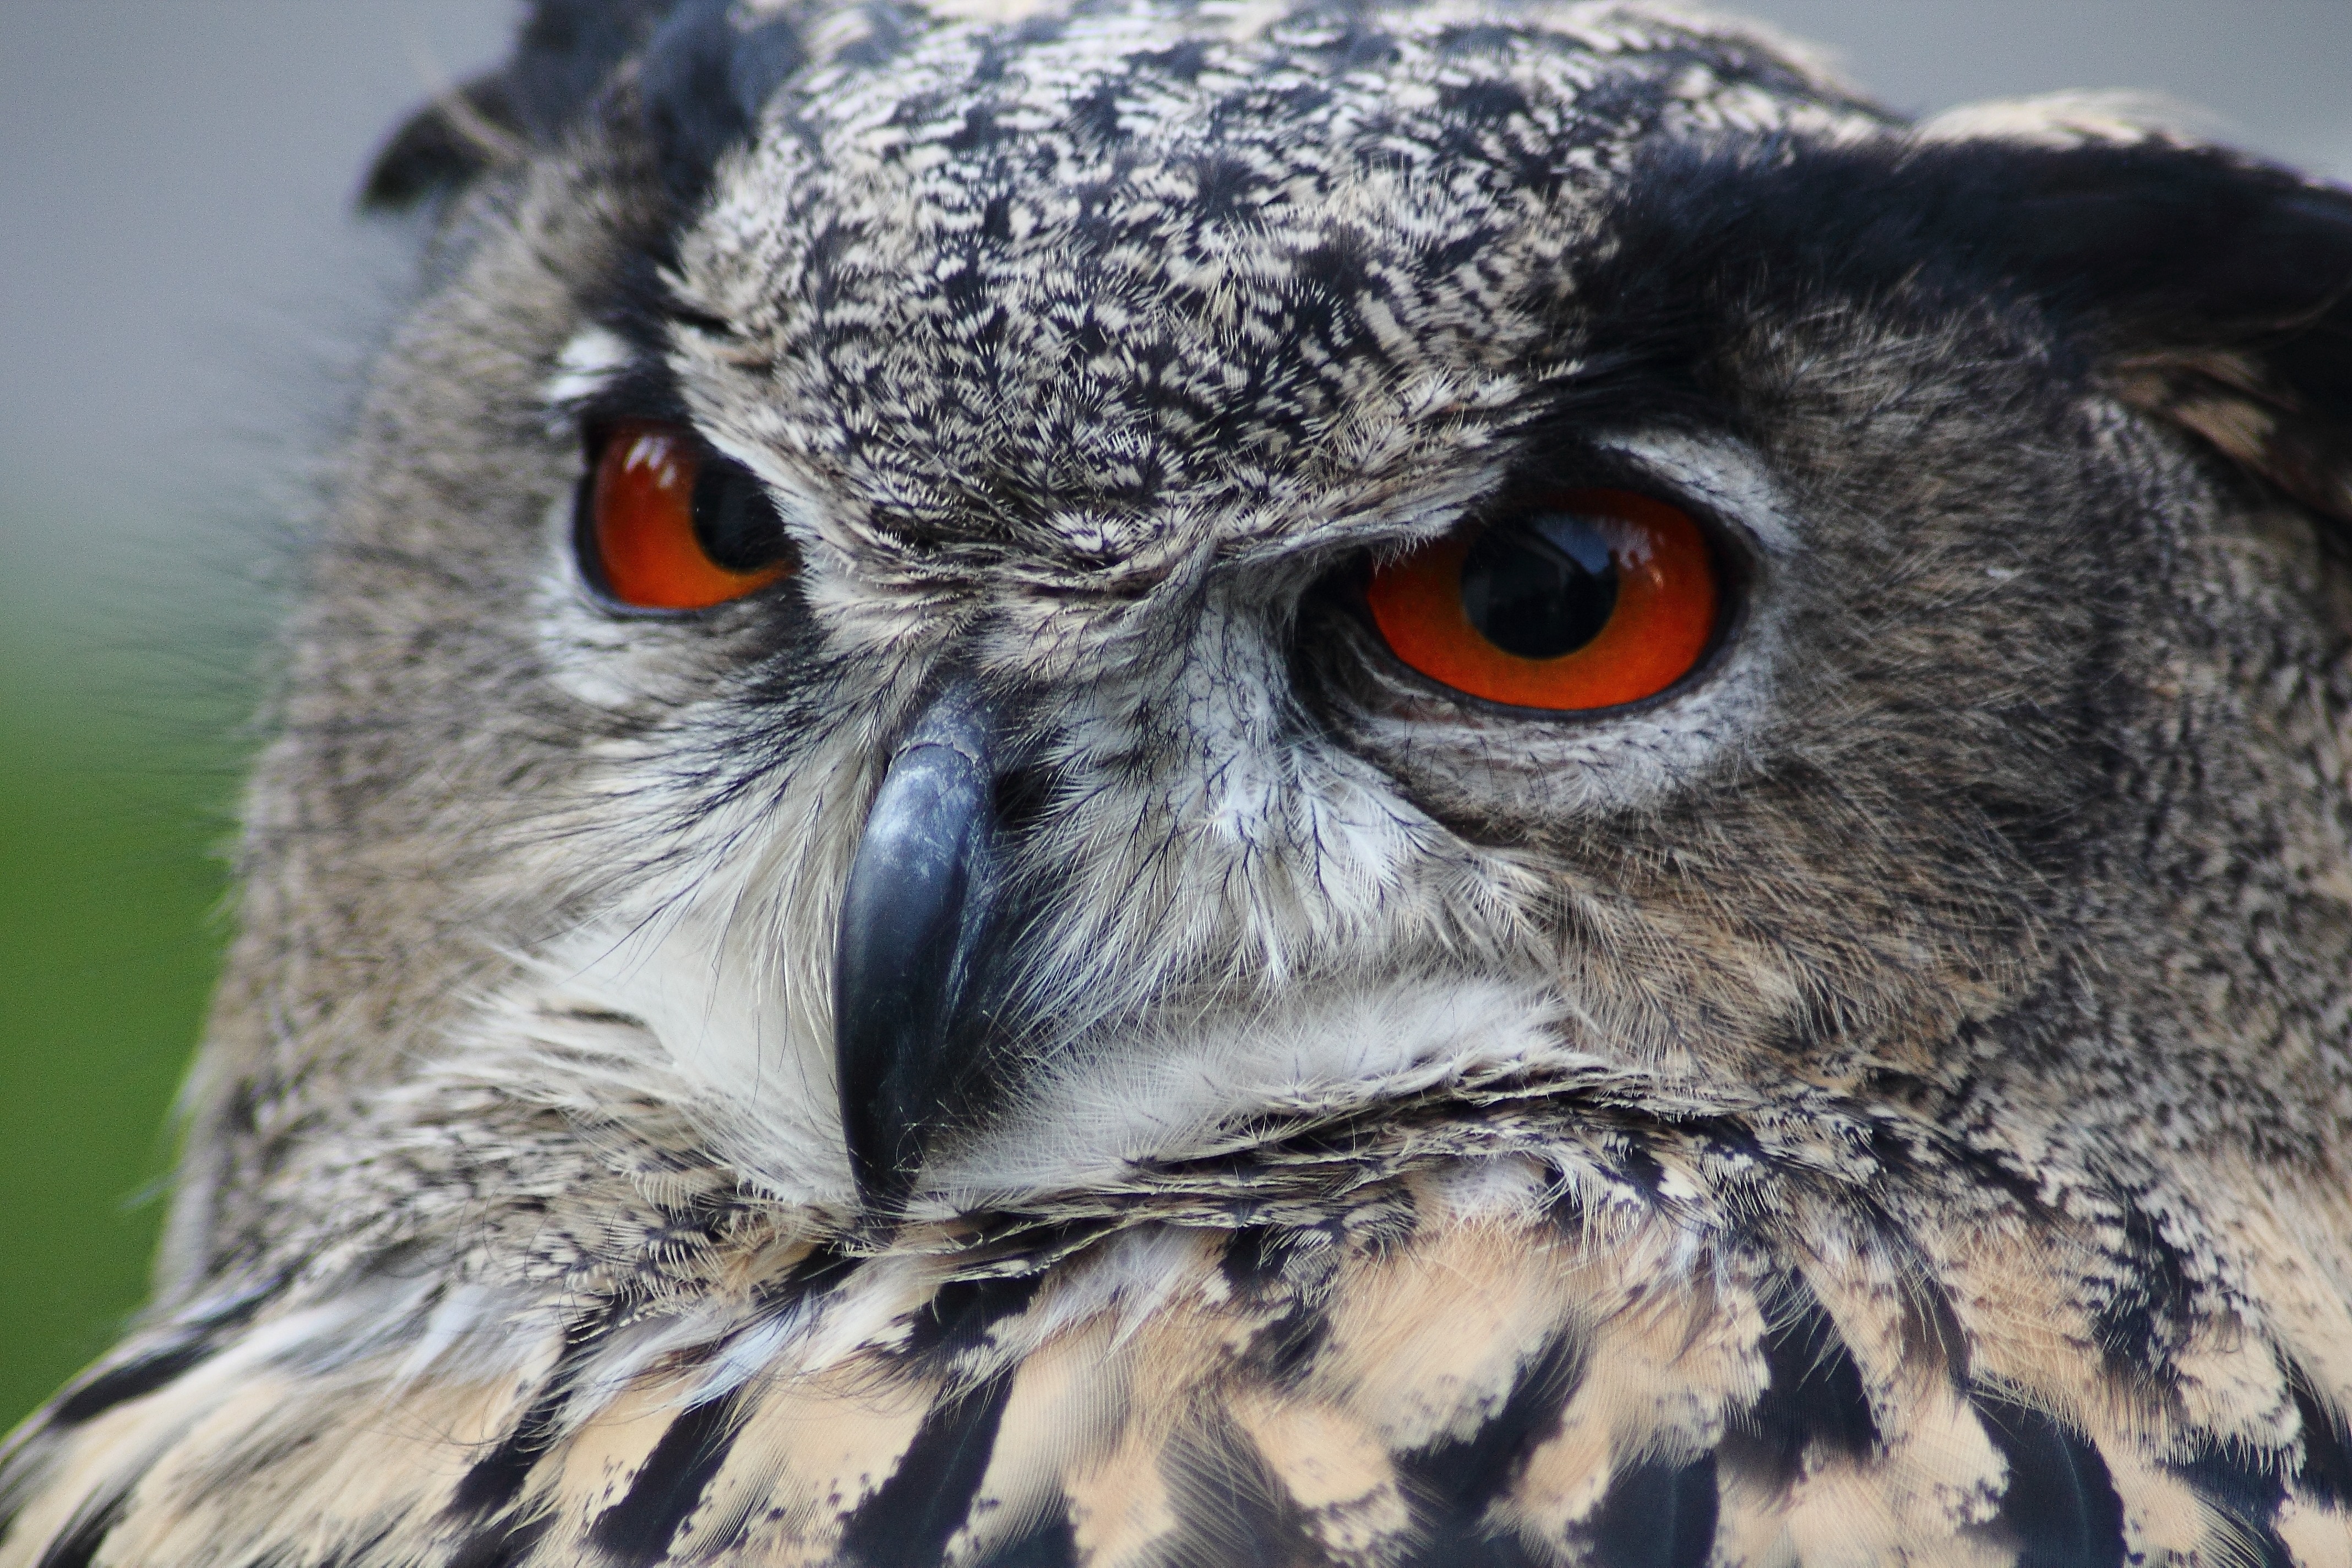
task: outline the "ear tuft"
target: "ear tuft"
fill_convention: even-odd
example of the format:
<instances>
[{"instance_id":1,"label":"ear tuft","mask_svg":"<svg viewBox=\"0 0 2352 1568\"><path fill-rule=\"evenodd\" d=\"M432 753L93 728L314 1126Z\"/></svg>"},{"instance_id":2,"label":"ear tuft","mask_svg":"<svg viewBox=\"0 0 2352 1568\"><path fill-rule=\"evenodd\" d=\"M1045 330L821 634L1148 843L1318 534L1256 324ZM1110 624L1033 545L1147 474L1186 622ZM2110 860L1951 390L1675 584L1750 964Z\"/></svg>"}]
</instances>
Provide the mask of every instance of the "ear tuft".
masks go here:
<instances>
[{"instance_id":1,"label":"ear tuft","mask_svg":"<svg viewBox=\"0 0 2352 1568\"><path fill-rule=\"evenodd\" d=\"M592 115L618 113L627 132L643 137L670 198L681 210L698 198L720 153L750 135L767 100L801 65L804 55L794 22L728 0L536 0L508 62L426 105L397 132L375 160L360 197L365 210L401 210L459 189L489 171L519 162L532 150L557 145Z\"/></svg>"},{"instance_id":2,"label":"ear tuft","mask_svg":"<svg viewBox=\"0 0 2352 1568\"><path fill-rule=\"evenodd\" d=\"M394 134L372 164L359 200L363 210L399 211L462 187L488 172L518 160L528 149L555 144L588 112L615 72L673 9L677 0L533 0L510 57L497 69L468 81L420 110Z\"/></svg>"},{"instance_id":3,"label":"ear tuft","mask_svg":"<svg viewBox=\"0 0 2352 1568\"><path fill-rule=\"evenodd\" d=\"M2120 358L2109 367L2110 387L2124 402L2198 435L2239 466L2261 476L2302 504L2341 521L2352 524L2352 404L2300 394L2293 383L2274 375L2259 350L2217 348L2202 352L2160 353ZM2334 337L2338 353L2352 358L2352 331L2322 324L2311 329L2315 335Z\"/></svg>"},{"instance_id":4,"label":"ear tuft","mask_svg":"<svg viewBox=\"0 0 2352 1568\"><path fill-rule=\"evenodd\" d=\"M2194 433L2235 462L2325 514L2352 523L2352 193L2223 151L2153 139L2136 143L2018 150L2006 166L2007 263L2015 277L2076 327L2110 387L2127 403Z\"/></svg>"},{"instance_id":5,"label":"ear tuft","mask_svg":"<svg viewBox=\"0 0 2352 1568\"><path fill-rule=\"evenodd\" d=\"M404 211L440 193L461 188L492 168L519 160L527 142L503 74L490 74L469 80L413 114L383 147L371 165L358 200L362 210Z\"/></svg>"}]
</instances>

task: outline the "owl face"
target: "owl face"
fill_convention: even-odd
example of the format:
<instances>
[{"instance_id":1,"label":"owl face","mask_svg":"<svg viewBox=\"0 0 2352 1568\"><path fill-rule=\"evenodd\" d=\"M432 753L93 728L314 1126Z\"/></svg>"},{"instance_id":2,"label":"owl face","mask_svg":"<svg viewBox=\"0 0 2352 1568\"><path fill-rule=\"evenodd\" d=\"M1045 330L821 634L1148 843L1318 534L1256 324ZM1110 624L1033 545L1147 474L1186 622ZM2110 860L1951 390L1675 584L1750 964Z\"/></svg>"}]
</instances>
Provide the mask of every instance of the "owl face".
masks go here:
<instances>
[{"instance_id":1,"label":"owl face","mask_svg":"<svg viewBox=\"0 0 2352 1568\"><path fill-rule=\"evenodd\" d=\"M2153 805L2134 752L2174 689L2219 685L2243 659L2211 603L2291 600L2308 540L2250 528L2235 482L2119 373L2118 313L2040 285L2053 263L1998 216L2007 181L2063 201L2082 161L2145 156L2053 121L2045 150L1908 132L1748 39L1605 7L1535 17L1456 8L1248 23L1122 6L1022 22L681 15L562 150L499 174L457 206L442 243L462 287L427 303L371 416L297 677L281 767L340 804L283 841L325 849L311 930L358 909L400 958L368 977L404 1049L481 1059L588 1100L621 1091L675 1109L728 1163L796 1201L983 1206L1216 1146L1255 1118L1319 1114L1451 1085L1596 1066L1670 1094L1880 1091L1932 1102L1986 1082L2107 1081L2124 1046L2052 1035L2046 998L2097 967L2148 968L2148 930L2181 925ZM1544 686L1633 609L1643 570L1688 624L1622 634L1593 685ZM2180 1093L2226 1072L2225 1023L2195 1023ZM343 1058L364 1080L391 1058L353 1028ZM2320 810L2245 830L2341 837ZM2193 854L2232 853L2210 820Z\"/></svg>"}]
</instances>

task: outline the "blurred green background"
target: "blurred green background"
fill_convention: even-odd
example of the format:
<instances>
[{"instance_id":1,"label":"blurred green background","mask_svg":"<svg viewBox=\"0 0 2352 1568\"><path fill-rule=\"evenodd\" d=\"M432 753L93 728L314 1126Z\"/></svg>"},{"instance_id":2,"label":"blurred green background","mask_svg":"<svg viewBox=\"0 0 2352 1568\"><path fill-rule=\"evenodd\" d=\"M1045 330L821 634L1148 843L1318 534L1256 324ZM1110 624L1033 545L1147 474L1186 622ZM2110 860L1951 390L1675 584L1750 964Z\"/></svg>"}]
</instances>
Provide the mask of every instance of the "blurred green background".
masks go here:
<instances>
[{"instance_id":1,"label":"blurred green background","mask_svg":"<svg viewBox=\"0 0 2352 1568\"><path fill-rule=\"evenodd\" d=\"M0 1353L0 1422L11 1421L105 1347L122 1315L139 1300L162 1204L157 1194L170 1158L165 1114L194 1039L215 961L222 873L210 851L225 837L234 747L191 734L160 734L80 665L62 668L33 649L11 646L0 712L0 1321L9 1328Z\"/></svg>"},{"instance_id":2,"label":"blurred green background","mask_svg":"<svg viewBox=\"0 0 2352 1568\"><path fill-rule=\"evenodd\" d=\"M193 1046L220 941L220 865L269 596L259 588L310 503L306 467L340 425L360 361L404 273L405 238L352 223L346 204L373 146L404 110L497 55L519 5L509 0L0 0L0 1428L104 1347L140 1299L171 1149L165 1111ZM2084 86L2152 89L2215 109L2229 138L2341 177L2352 174L2352 5L2344 0L1725 0L1839 53L1855 78L1899 107L1924 112L1972 98Z\"/></svg>"}]
</instances>

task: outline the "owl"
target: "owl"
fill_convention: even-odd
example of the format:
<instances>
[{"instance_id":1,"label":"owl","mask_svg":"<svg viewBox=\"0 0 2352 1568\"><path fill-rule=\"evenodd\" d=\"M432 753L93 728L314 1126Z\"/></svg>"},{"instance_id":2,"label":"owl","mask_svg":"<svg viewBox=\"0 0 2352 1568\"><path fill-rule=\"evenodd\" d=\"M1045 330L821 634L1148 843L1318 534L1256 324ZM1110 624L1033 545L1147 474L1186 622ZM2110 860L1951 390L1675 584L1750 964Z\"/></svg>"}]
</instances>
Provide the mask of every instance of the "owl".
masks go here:
<instances>
[{"instance_id":1,"label":"owl","mask_svg":"<svg viewBox=\"0 0 2352 1568\"><path fill-rule=\"evenodd\" d=\"M420 270L338 459L243 814L237 935L186 1100L186 1146L149 1311L12 1439L0 1488L5 1568L2289 1568L2352 1563L2352 195L2074 100L2004 103L1909 123L1759 32L1632 2L1072 0L1066 9L843 0L538 0L504 66L430 106L389 142L364 196L414 226Z\"/></svg>"}]
</instances>

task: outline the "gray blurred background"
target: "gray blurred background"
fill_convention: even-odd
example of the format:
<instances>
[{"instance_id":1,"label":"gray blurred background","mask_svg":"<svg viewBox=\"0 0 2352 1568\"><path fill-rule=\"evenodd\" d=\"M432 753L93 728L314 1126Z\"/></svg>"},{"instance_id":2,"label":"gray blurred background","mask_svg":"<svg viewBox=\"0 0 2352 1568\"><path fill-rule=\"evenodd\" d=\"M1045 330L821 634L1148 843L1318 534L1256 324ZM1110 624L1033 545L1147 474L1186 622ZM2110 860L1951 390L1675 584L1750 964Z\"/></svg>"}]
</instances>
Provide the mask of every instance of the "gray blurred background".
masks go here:
<instances>
[{"instance_id":1,"label":"gray blurred background","mask_svg":"<svg viewBox=\"0 0 2352 1568\"><path fill-rule=\"evenodd\" d=\"M306 476L348 405L353 374L403 279L400 231L352 221L348 200L372 146L402 110L496 56L515 8L500 0L0 0L0 1427L99 1348L135 1300L169 1151L163 1113L194 1034L218 940L216 848L226 835L257 637L273 613L272 563L308 502ZM1906 110L2063 88L2142 88L2204 107L2223 138L2338 178L2352 178L2352 0L1762 0L1738 8L1828 47L1859 81Z\"/></svg>"}]
</instances>

